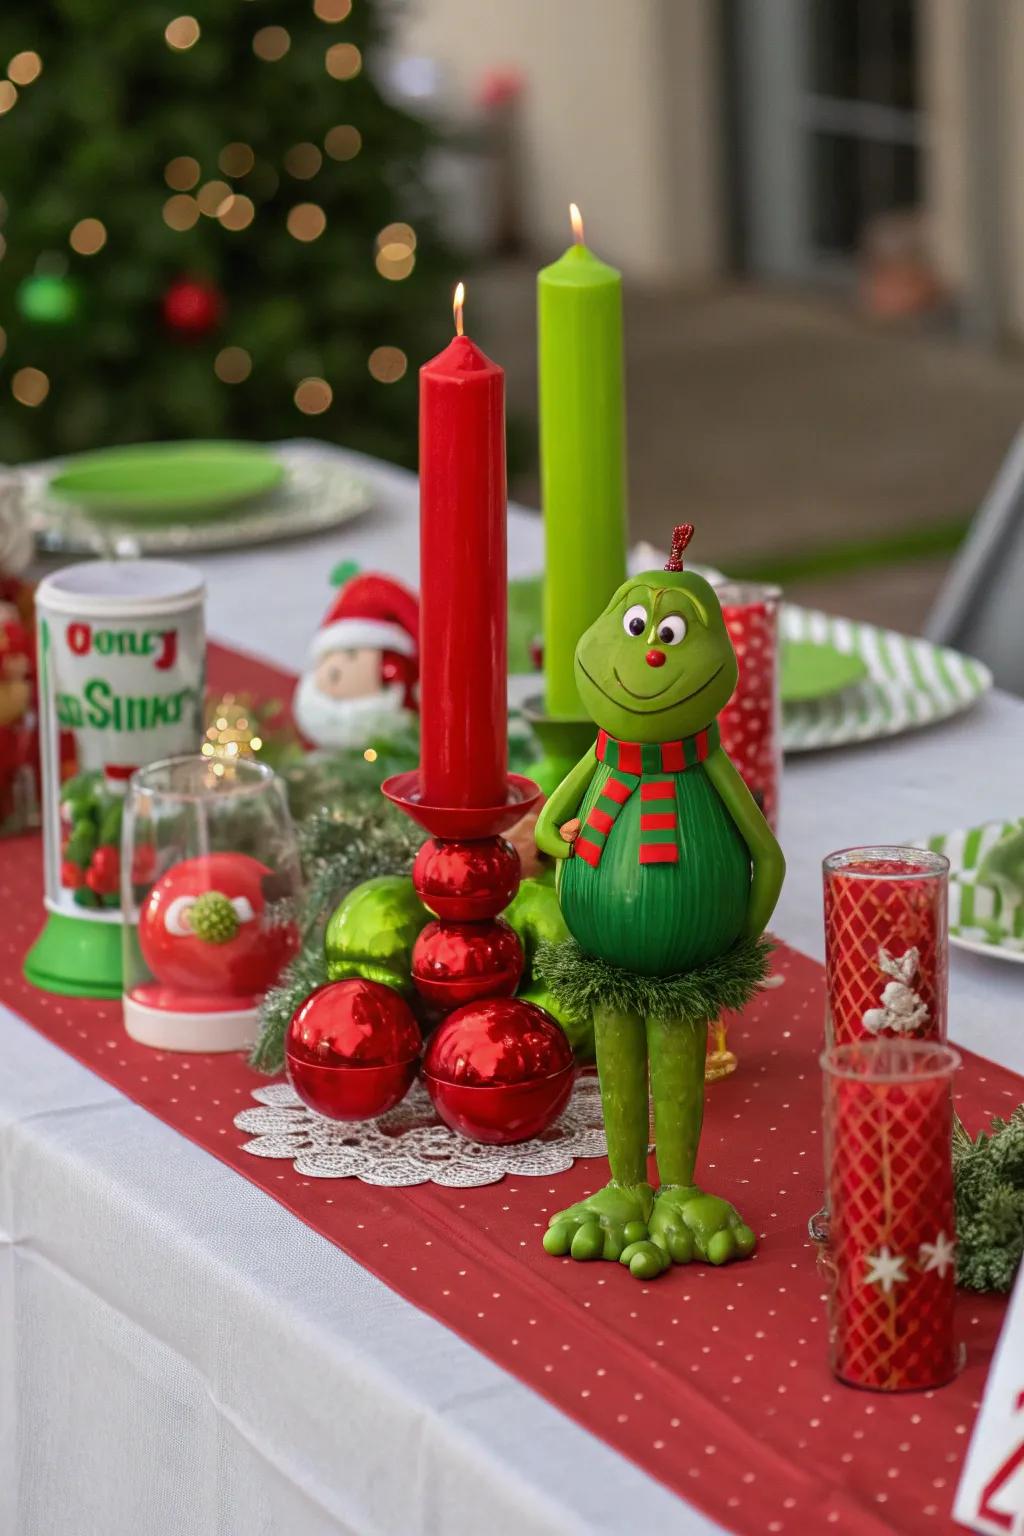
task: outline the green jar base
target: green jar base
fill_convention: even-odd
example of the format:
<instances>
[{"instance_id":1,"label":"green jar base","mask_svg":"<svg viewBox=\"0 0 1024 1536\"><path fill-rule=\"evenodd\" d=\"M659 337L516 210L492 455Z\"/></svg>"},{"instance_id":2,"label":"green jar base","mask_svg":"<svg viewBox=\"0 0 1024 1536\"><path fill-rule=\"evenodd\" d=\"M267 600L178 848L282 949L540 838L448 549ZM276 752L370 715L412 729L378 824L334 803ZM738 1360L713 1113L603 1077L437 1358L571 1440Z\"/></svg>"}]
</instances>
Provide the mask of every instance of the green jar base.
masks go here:
<instances>
[{"instance_id":1,"label":"green jar base","mask_svg":"<svg viewBox=\"0 0 1024 1536\"><path fill-rule=\"evenodd\" d=\"M41 933L27 954L24 965L24 975L31 984L41 990L61 995L115 1000L122 994L122 923L118 921L101 921L73 917L50 910Z\"/></svg>"}]
</instances>

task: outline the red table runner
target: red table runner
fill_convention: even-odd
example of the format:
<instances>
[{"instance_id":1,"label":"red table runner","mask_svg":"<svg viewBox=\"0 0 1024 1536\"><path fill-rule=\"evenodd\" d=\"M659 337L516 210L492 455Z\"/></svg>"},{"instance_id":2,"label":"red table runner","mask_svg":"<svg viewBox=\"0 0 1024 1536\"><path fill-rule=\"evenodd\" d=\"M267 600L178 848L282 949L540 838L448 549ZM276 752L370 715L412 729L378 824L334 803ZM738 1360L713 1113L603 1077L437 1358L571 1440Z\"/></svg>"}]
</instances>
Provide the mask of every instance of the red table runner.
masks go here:
<instances>
[{"instance_id":1,"label":"red table runner","mask_svg":"<svg viewBox=\"0 0 1024 1536\"><path fill-rule=\"evenodd\" d=\"M638 1284L619 1266L551 1259L539 1246L548 1213L585 1195L605 1178L604 1162L589 1159L551 1179L511 1178L481 1189L379 1189L356 1182L303 1179L290 1165L249 1156L231 1121L263 1080L239 1058L152 1052L127 1039L116 1004L57 998L34 990L20 976L21 959L40 922L40 859L35 838L3 844L0 911L6 943L0 956L0 997L62 1049L255 1183L418 1307L434 1316L688 1501L736 1532L920 1533L958 1530L948 1513L1004 1309L1002 1299L961 1295L958 1315L968 1363L956 1382L939 1392L890 1397L858 1392L836 1384L827 1369L825 1291L805 1225L821 1196L820 1071L822 968L784 946L775 960L783 985L762 994L730 1032L741 1063L735 1076L710 1087L699 1175L708 1188L734 1199L763 1242L753 1261L718 1270L702 1265L675 1269L651 1284ZM960 1115L972 1131L1024 1098L1023 1080L966 1052L957 1095ZM210 660L212 685L264 696L288 690L290 679L249 659L216 650Z\"/></svg>"}]
</instances>

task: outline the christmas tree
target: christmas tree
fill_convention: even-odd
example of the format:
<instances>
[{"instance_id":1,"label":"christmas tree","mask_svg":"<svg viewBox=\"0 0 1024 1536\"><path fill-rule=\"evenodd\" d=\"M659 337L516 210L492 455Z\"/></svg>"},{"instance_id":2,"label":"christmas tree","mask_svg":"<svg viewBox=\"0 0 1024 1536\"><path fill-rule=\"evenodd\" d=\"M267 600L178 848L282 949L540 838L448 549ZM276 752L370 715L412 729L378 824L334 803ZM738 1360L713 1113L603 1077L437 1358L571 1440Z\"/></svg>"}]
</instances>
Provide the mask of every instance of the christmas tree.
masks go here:
<instances>
[{"instance_id":1,"label":"christmas tree","mask_svg":"<svg viewBox=\"0 0 1024 1536\"><path fill-rule=\"evenodd\" d=\"M0 327L0 460L15 461L120 442L200 437L322 436L403 463L415 462L415 369L447 339L456 266L439 233L423 170L431 130L382 96L372 70L381 42L377 0L177 0L191 10L181 15L172 0L6 0L0 15Z\"/></svg>"}]
</instances>

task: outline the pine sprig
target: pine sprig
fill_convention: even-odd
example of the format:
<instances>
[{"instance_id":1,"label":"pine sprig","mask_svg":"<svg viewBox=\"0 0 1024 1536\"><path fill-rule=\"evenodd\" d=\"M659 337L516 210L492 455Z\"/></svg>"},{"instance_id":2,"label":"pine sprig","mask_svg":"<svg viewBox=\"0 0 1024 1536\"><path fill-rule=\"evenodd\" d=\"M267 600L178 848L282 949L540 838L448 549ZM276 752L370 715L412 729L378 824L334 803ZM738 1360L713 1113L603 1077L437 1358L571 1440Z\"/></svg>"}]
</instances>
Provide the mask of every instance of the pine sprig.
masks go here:
<instances>
[{"instance_id":1,"label":"pine sprig","mask_svg":"<svg viewBox=\"0 0 1024 1536\"><path fill-rule=\"evenodd\" d=\"M327 979L322 937L328 920L337 905L357 885L377 875L408 873L423 838L423 831L394 810L376 788L373 795L336 809L322 808L300 822L297 833L305 878L305 894L299 916L301 951L266 996L260 1009L261 1035L249 1061L258 1070L271 1074L281 1071L284 1064L284 1038L292 1015L309 994Z\"/></svg>"},{"instance_id":2,"label":"pine sprig","mask_svg":"<svg viewBox=\"0 0 1024 1536\"><path fill-rule=\"evenodd\" d=\"M958 1120L954 1130L953 1143L957 1237L957 1283L976 1291L1009 1291L1024 1253L1024 1105L1020 1105L1007 1120L993 1118L989 1131L973 1139Z\"/></svg>"}]
</instances>

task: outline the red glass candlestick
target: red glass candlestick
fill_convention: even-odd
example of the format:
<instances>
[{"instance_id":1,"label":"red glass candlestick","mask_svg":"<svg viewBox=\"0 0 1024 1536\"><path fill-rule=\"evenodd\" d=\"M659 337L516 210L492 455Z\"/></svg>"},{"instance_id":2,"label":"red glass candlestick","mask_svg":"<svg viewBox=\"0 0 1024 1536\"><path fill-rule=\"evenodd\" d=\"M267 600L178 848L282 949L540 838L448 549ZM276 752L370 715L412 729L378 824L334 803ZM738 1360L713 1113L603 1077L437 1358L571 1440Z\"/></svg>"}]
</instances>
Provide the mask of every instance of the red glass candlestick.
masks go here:
<instances>
[{"instance_id":1,"label":"red glass candlestick","mask_svg":"<svg viewBox=\"0 0 1024 1536\"><path fill-rule=\"evenodd\" d=\"M828 1004L827 1037L835 1045L876 1037L900 1037L942 1041L946 1038L948 945L948 861L941 855L913 848L872 847L849 849L830 855L824 862L824 902Z\"/></svg>"},{"instance_id":2,"label":"red glass candlestick","mask_svg":"<svg viewBox=\"0 0 1024 1536\"><path fill-rule=\"evenodd\" d=\"M727 629L738 659L739 681L734 694L718 718L722 744L753 795L773 831L777 828L782 759L778 616L781 591L776 587L751 583L729 582L717 588Z\"/></svg>"},{"instance_id":3,"label":"red glass candlestick","mask_svg":"<svg viewBox=\"0 0 1024 1536\"><path fill-rule=\"evenodd\" d=\"M830 1313L831 1361L837 1377L851 1385L888 1391L934 1388L950 1380L957 1371L957 1353L954 1335L954 1204L952 1162L952 1076L960 1059L951 1048L922 1041L863 1041L832 1048L824 1053L826 1165L831 1216L829 1254L833 1274Z\"/></svg>"}]
</instances>

